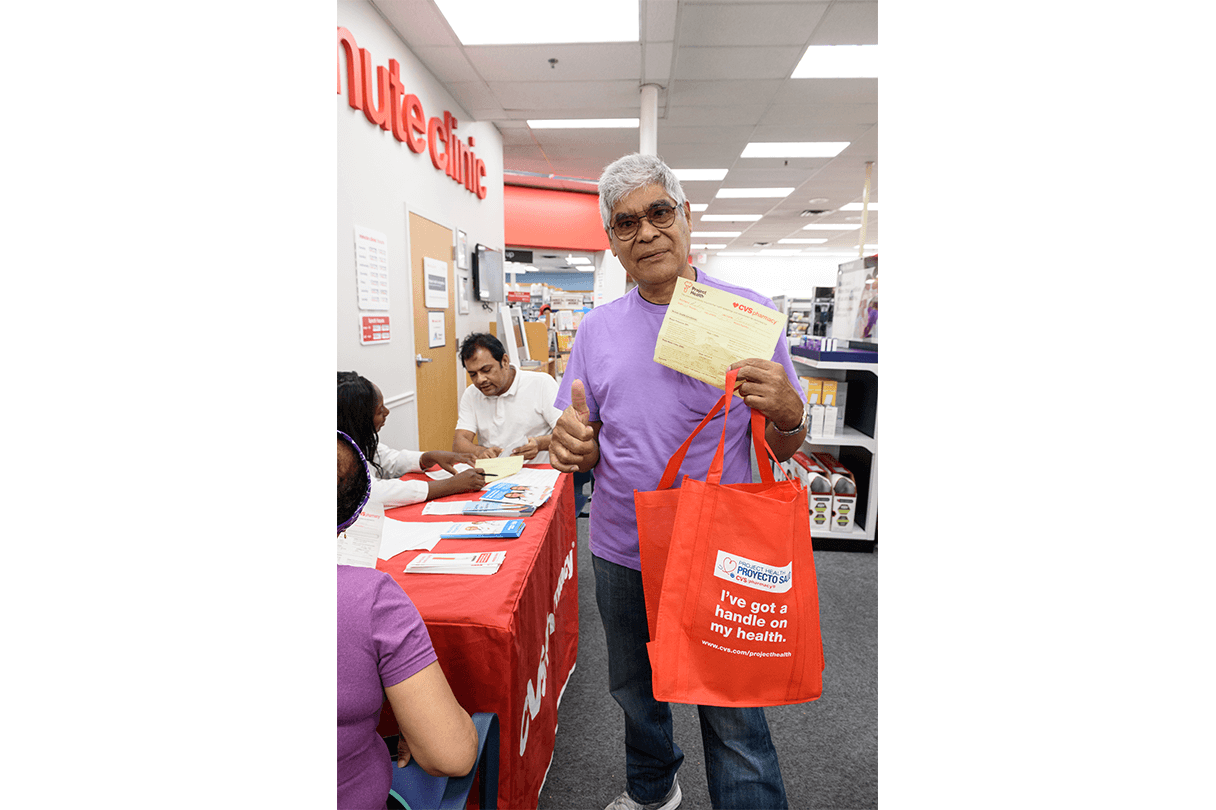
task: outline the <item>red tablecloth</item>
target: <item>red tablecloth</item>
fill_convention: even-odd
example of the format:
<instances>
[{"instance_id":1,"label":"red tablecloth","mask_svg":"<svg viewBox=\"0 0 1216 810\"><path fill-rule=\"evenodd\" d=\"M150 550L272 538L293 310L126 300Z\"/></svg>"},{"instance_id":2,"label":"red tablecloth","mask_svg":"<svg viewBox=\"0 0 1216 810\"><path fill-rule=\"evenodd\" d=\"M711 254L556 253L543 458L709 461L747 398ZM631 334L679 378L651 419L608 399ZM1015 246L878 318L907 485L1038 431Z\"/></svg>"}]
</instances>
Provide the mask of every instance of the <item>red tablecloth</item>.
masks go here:
<instances>
[{"instance_id":1,"label":"red tablecloth","mask_svg":"<svg viewBox=\"0 0 1216 810\"><path fill-rule=\"evenodd\" d=\"M492 576L405 574L404 568L420 551L408 551L376 564L401 585L424 618L440 663L458 701L468 712L495 711L500 721L500 808L534 808L554 750L558 701L576 662L578 633L577 535L571 474L561 474L549 501L526 519L523 536L509 540L440 540L433 551L450 553L507 550L506 560ZM423 503L386 510L387 518L410 521L449 522L465 519L458 516L422 516ZM379 727L382 736L397 734L397 725L386 702ZM474 500L475 492L439 500ZM414 473L405 479L423 477Z\"/></svg>"}]
</instances>

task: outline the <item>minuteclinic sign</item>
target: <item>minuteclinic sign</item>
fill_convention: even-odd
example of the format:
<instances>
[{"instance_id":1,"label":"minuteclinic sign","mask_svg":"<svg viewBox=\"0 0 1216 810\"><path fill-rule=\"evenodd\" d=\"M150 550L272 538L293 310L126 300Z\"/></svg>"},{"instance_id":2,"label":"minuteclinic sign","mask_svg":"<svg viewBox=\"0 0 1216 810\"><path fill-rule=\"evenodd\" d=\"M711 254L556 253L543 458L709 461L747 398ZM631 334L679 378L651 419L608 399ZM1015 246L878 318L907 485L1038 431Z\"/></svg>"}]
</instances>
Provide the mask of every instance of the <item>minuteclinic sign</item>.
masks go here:
<instances>
[{"instance_id":1,"label":"minuteclinic sign","mask_svg":"<svg viewBox=\"0 0 1216 810\"><path fill-rule=\"evenodd\" d=\"M417 95L406 94L399 75L399 63L393 59L388 59L388 66L374 66L369 51L358 47L352 33L340 25L337 29L337 94L342 95L343 61L345 57L348 100L351 108L362 110L370 123L392 133L395 138L417 154L427 151L435 169L442 172L484 201L489 189L480 182L487 174L485 165L472 150L475 145L472 135L463 143L454 133L458 126L458 120L445 110L442 116L427 118Z\"/></svg>"}]
</instances>

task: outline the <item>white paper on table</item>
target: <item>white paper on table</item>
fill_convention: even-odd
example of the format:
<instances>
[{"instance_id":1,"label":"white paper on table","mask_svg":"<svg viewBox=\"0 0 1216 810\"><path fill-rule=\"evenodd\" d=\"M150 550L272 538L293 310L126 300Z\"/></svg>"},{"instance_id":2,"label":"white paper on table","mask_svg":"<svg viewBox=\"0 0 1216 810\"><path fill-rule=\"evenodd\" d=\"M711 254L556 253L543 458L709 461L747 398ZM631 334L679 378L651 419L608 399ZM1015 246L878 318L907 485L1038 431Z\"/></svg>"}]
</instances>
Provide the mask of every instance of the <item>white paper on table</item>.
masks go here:
<instances>
[{"instance_id":1,"label":"white paper on table","mask_svg":"<svg viewBox=\"0 0 1216 810\"><path fill-rule=\"evenodd\" d=\"M558 476L563 473L551 468L531 468L525 467L511 477L512 483L518 485L555 487Z\"/></svg>"},{"instance_id":2,"label":"white paper on table","mask_svg":"<svg viewBox=\"0 0 1216 810\"><path fill-rule=\"evenodd\" d=\"M353 566L374 568L381 544L383 525L385 521L383 506L375 502L369 502L356 522L346 530L337 536L337 564Z\"/></svg>"},{"instance_id":3,"label":"white paper on table","mask_svg":"<svg viewBox=\"0 0 1216 810\"><path fill-rule=\"evenodd\" d=\"M387 561L396 555L409 550L424 549L430 552L440 539L439 535L449 524L442 522L409 522L386 518L384 524L378 557Z\"/></svg>"},{"instance_id":4,"label":"white paper on table","mask_svg":"<svg viewBox=\"0 0 1216 810\"><path fill-rule=\"evenodd\" d=\"M463 515L465 508L469 505L478 501L429 501L423 507L422 514L427 516L438 515Z\"/></svg>"}]
</instances>

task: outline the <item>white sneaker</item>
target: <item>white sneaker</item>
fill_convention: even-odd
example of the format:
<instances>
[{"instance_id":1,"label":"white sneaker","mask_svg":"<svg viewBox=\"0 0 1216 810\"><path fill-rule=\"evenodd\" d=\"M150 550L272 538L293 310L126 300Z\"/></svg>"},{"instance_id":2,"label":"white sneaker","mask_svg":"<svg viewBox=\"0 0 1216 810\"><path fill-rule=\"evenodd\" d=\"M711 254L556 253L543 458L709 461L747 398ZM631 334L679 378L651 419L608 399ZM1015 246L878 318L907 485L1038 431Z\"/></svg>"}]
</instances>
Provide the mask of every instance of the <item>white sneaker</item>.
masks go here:
<instances>
[{"instance_id":1,"label":"white sneaker","mask_svg":"<svg viewBox=\"0 0 1216 810\"><path fill-rule=\"evenodd\" d=\"M675 810L681 805L682 794L676 777L667 796L655 803L643 805L637 802L630 797L627 791L621 794L604 810Z\"/></svg>"}]
</instances>

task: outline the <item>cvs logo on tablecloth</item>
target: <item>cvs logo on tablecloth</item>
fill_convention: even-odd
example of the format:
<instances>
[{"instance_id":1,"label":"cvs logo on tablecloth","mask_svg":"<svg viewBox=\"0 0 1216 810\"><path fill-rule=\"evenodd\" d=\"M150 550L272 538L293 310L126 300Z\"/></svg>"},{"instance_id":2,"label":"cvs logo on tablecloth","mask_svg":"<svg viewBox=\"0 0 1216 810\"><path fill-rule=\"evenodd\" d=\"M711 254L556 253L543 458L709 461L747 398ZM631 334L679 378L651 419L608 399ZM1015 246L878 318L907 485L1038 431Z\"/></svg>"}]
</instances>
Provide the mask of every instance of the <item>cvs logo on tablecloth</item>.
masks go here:
<instances>
[{"instance_id":1,"label":"cvs logo on tablecloth","mask_svg":"<svg viewBox=\"0 0 1216 810\"><path fill-rule=\"evenodd\" d=\"M541 709L541 701L547 690L547 673L549 665L549 649L551 637L556 628L555 614L565 584L575 573L574 551L570 550L563 564L553 596L553 611L548 614L546 623L544 643L540 654L535 689L532 680L527 682L524 709L522 713L519 754L523 756L526 750L531 720L535 718Z\"/></svg>"}]
</instances>

